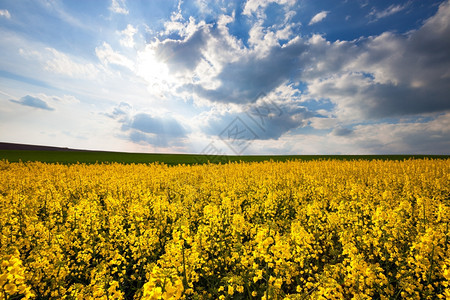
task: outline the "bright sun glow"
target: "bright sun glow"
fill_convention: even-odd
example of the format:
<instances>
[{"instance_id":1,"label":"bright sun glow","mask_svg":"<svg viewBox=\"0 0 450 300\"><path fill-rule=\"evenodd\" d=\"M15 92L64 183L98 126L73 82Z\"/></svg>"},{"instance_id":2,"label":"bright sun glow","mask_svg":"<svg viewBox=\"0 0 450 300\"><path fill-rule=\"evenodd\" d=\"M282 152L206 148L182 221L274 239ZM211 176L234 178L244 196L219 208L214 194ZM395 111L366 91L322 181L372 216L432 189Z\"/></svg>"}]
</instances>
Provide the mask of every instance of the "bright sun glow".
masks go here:
<instances>
[{"instance_id":1,"label":"bright sun glow","mask_svg":"<svg viewBox=\"0 0 450 300\"><path fill-rule=\"evenodd\" d=\"M165 63L158 60L153 49L147 47L146 49L138 54L137 75L141 77L148 82L149 86L149 90L152 90L154 92L161 92L165 90L170 86L171 81L174 79L170 76L168 67Z\"/></svg>"}]
</instances>

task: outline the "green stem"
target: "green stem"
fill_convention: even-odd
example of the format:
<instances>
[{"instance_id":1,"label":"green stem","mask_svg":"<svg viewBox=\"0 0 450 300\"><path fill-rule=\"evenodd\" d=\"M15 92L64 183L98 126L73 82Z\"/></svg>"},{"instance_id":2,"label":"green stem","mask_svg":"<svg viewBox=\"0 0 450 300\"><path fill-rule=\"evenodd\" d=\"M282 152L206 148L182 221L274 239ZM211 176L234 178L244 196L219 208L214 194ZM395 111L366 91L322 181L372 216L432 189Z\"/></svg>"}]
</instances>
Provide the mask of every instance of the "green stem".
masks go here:
<instances>
[{"instance_id":1,"label":"green stem","mask_svg":"<svg viewBox=\"0 0 450 300\"><path fill-rule=\"evenodd\" d=\"M185 290L188 288L188 283L186 271L185 253L185 244L184 246L185 240L182 238L182 234L180 230L180 233L182 241L182 250L183 268L183 274L184 278L183 279L183 283Z\"/></svg>"}]
</instances>

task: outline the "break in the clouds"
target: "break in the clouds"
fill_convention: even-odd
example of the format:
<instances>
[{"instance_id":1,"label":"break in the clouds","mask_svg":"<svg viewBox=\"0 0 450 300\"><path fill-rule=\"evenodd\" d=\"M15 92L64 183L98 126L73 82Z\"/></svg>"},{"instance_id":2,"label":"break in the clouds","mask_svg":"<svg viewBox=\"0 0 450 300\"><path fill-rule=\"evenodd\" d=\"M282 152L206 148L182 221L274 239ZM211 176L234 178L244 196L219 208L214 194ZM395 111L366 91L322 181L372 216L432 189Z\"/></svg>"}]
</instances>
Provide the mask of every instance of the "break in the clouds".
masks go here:
<instances>
[{"instance_id":1,"label":"break in the clouds","mask_svg":"<svg viewBox=\"0 0 450 300\"><path fill-rule=\"evenodd\" d=\"M51 111L55 109L51 107L44 101L36 97L33 97L29 95L27 95L17 100L10 99L11 102L26 106L37 108Z\"/></svg>"},{"instance_id":2,"label":"break in the clouds","mask_svg":"<svg viewBox=\"0 0 450 300\"><path fill-rule=\"evenodd\" d=\"M118 0L81 3L59 0L51 3L38 1L3 3L0 7L0 50L3 54L0 60L0 120L0 140L5 141L43 144L94 149L155 152L202 152L212 141L226 153L284 154L345 153L448 153L448 132L445 128L450 112L450 1L435 0L426 2L394 1L389 3L341 1L250 0L246 1L146 2ZM44 119L37 109L26 113L33 127L26 130L28 124L10 116L23 112L24 106L53 111L52 117L64 113L63 118ZM61 122L65 118L78 122ZM56 101L73 98L78 101ZM86 124L88 130L75 124Z\"/></svg>"}]
</instances>

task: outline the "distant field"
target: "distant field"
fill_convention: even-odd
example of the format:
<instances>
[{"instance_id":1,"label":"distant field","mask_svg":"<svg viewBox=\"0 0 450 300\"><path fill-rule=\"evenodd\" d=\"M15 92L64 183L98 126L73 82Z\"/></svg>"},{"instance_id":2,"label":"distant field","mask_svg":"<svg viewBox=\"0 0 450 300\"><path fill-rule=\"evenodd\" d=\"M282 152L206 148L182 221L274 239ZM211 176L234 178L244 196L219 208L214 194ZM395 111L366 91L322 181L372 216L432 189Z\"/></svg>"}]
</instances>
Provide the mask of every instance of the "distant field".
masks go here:
<instances>
[{"instance_id":1,"label":"distant field","mask_svg":"<svg viewBox=\"0 0 450 300\"><path fill-rule=\"evenodd\" d=\"M111 163L115 162L122 163L147 163L160 162L168 165L187 164L201 164L209 162L214 163L221 163L245 161L245 162L276 161L299 160L317 160L321 159L326 160L330 159L349 160L356 160L360 159L371 160L377 159L386 160L402 160L412 158L449 158L449 155L292 155L270 156L257 156L253 155L245 156L219 156L186 154L156 154L134 153L110 152L84 151L44 151L22 150L0 150L0 160L6 159L10 162L27 161L38 161L50 163L60 163L64 164L81 163Z\"/></svg>"}]
</instances>

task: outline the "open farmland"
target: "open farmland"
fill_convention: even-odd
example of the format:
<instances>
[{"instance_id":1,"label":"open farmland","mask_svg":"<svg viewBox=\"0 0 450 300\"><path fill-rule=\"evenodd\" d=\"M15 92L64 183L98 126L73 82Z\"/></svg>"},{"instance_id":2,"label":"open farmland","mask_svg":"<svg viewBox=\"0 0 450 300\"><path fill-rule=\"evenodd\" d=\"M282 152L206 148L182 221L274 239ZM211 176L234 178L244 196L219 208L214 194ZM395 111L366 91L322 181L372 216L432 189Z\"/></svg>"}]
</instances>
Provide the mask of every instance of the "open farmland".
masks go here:
<instances>
[{"instance_id":1,"label":"open farmland","mask_svg":"<svg viewBox=\"0 0 450 300\"><path fill-rule=\"evenodd\" d=\"M163 163L168 165L189 164L219 163L238 162L260 162L269 161L282 162L292 160L301 160L305 161L322 159L327 160L331 159L338 160L356 160L360 159L367 160L401 160L413 158L418 159L428 158L433 159L442 158L440 159L450 158L450 155L230 155L225 156L194 154L169 154L147 153L106 152L104 151L54 151L32 150L0 150L0 160L4 159L10 162L39 162L69 164L84 163L90 164L101 163L123 163L127 164L140 163Z\"/></svg>"},{"instance_id":2,"label":"open farmland","mask_svg":"<svg viewBox=\"0 0 450 300\"><path fill-rule=\"evenodd\" d=\"M449 247L450 195L450 159L411 159L402 161L364 160L339 160L237 163L169 166L162 164L48 164L36 162L20 163L0 162L0 298L77 299L401 299L444 299L450 297L450 251Z\"/></svg>"}]
</instances>

